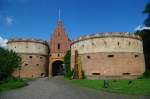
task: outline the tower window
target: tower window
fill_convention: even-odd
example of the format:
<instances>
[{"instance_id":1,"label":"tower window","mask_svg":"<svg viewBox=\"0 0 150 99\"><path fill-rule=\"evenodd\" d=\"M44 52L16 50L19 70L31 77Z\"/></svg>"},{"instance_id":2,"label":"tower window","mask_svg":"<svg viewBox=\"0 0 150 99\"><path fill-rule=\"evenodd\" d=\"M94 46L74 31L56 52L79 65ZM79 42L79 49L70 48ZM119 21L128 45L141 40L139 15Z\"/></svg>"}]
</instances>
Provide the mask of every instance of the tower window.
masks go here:
<instances>
[{"instance_id":1,"label":"tower window","mask_svg":"<svg viewBox=\"0 0 150 99\"><path fill-rule=\"evenodd\" d=\"M130 73L123 73L123 75L130 75Z\"/></svg>"},{"instance_id":2,"label":"tower window","mask_svg":"<svg viewBox=\"0 0 150 99\"><path fill-rule=\"evenodd\" d=\"M32 56L29 56L29 58L32 58Z\"/></svg>"},{"instance_id":3,"label":"tower window","mask_svg":"<svg viewBox=\"0 0 150 99\"><path fill-rule=\"evenodd\" d=\"M89 59L92 57L88 56L86 57Z\"/></svg>"},{"instance_id":4,"label":"tower window","mask_svg":"<svg viewBox=\"0 0 150 99\"><path fill-rule=\"evenodd\" d=\"M118 43L118 47L120 45L119 41Z\"/></svg>"},{"instance_id":5,"label":"tower window","mask_svg":"<svg viewBox=\"0 0 150 99\"><path fill-rule=\"evenodd\" d=\"M113 55L108 55L107 57L111 58L115 56Z\"/></svg>"},{"instance_id":6,"label":"tower window","mask_svg":"<svg viewBox=\"0 0 150 99\"><path fill-rule=\"evenodd\" d=\"M57 47L57 49L60 49L60 44L58 44Z\"/></svg>"},{"instance_id":7,"label":"tower window","mask_svg":"<svg viewBox=\"0 0 150 99\"><path fill-rule=\"evenodd\" d=\"M100 73L92 73L92 75L100 75Z\"/></svg>"},{"instance_id":8,"label":"tower window","mask_svg":"<svg viewBox=\"0 0 150 99\"><path fill-rule=\"evenodd\" d=\"M23 65L26 66L28 66L28 64Z\"/></svg>"},{"instance_id":9,"label":"tower window","mask_svg":"<svg viewBox=\"0 0 150 99\"><path fill-rule=\"evenodd\" d=\"M139 55L135 55L135 58L139 57L137 56Z\"/></svg>"}]
</instances>

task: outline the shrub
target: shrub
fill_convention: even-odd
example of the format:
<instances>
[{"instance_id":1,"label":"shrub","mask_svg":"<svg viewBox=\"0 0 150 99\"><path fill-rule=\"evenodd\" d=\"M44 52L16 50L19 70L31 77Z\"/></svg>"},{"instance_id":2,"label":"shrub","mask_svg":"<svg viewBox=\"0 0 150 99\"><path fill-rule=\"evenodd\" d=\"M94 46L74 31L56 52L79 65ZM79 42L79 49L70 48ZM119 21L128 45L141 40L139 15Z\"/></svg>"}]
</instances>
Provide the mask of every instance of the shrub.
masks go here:
<instances>
[{"instance_id":1,"label":"shrub","mask_svg":"<svg viewBox=\"0 0 150 99\"><path fill-rule=\"evenodd\" d=\"M21 57L17 54L11 50L11 51L1 48L0 49L0 81L3 81L11 78L12 76L13 71L21 65Z\"/></svg>"}]
</instances>

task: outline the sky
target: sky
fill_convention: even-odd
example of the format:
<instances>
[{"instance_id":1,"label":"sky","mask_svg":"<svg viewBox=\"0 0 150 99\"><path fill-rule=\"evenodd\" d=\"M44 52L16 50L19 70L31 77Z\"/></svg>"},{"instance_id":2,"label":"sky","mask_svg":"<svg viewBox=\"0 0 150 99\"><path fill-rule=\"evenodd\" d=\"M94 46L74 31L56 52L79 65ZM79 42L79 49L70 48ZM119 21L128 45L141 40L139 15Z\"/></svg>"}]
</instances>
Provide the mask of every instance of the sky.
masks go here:
<instances>
[{"instance_id":1,"label":"sky","mask_svg":"<svg viewBox=\"0 0 150 99\"><path fill-rule=\"evenodd\" d=\"M146 18L146 15L142 13L146 4L149 0L0 0L0 42L1 42L7 39L12 38L34 38L46 40L49 40L51 35L53 31L56 26L59 16L59 8L60 10L60 18L67 34L71 40L73 40L79 36L101 32L134 32L137 27L141 26Z\"/></svg>"}]
</instances>

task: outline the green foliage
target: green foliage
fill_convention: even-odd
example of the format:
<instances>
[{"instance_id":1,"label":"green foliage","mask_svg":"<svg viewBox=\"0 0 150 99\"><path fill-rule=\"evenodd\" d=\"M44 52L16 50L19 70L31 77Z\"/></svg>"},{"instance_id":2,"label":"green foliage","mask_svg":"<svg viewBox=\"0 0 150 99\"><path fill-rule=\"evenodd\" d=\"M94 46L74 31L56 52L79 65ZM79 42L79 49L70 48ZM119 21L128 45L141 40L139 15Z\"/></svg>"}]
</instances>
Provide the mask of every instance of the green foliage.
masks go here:
<instances>
[{"instance_id":1,"label":"green foliage","mask_svg":"<svg viewBox=\"0 0 150 99\"><path fill-rule=\"evenodd\" d=\"M70 65L71 55L71 51L69 51L71 50L67 51L66 55L64 57L65 71L64 76L70 78L72 76L73 72L72 73Z\"/></svg>"},{"instance_id":2,"label":"green foliage","mask_svg":"<svg viewBox=\"0 0 150 99\"><path fill-rule=\"evenodd\" d=\"M11 77L11 75L15 69L19 67L21 63L21 59L19 55L12 51L7 50L2 48L0 48L0 81L6 80Z\"/></svg>"},{"instance_id":3,"label":"green foliage","mask_svg":"<svg viewBox=\"0 0 150 99\"><path fill-rule=\"evenodd\" d=\"M145 7L144 11L143 12L148 15L147 19L145 21L145 25L149 27L150 27L150 3L149 1Z\"/></svg>"},{"instance_id":4,"label":"green foliage","mask_svg":"<svg viewBox=\"0 0 150 99\"><path fill-rule=\"evenodd\" d=\"M150 58L150 47L149 49L150 45L150 30L144 30L140 31L136 31L136 33L134 33L142 37L143 41L143 47L145 58L146 67L146 73L143 75L146 75L148 78L148 74L150 78L150 73L148 72L147 71L149 71L150 69L150 60L149 62ZM150 3L149 1L145 7L144 11L143 12L148 15L146 20L145 21L145 26L150 27Z\"/></svg>"},{"instance_id":5,"label":"green foliage","mask_svg":"<svg viewBox=\"0 0 150 99\"><path fill-rule=\"evenodd\" d=\"M13 80L14 79L11 79L7 80L7 82L0 84L0 92L2 91L11 90L9 89L14 89L26 86L28 84L22 80L23 79L17 78Z\"/></svg>"},{"instance_id":6,"label":"green foliage","mask_svg":"<svg viewBox=\"0 0 150 99\"><path fill-rule=\"evenodd\" d=\"M143 48L145 57L146 69L150 70L150 60L149 62L150 58L150 47L149 49L150 45L150 30L141 30L143 31L138 31L134 34L136 34L142 37L143 41Z\"/></svg>"},{"instance_id":7,"label":"green foliage","mask_svg":"<svg viewBox=\"0 0 150 99\"><path fill-rule=\"evenodd\" d=\"M132 80L132 84L131 82L129 85L129 83L131 80L109 80L109 86L106 90L106 88L104 88L104 81L102 80L91 80L82 79L78 80L69 80L69 82L73 83L73 84L86 87L102 91L112 92L119 93L129 94L144 95L150 95L150 79L140 79Z\"/></svg>"}]
</instances>

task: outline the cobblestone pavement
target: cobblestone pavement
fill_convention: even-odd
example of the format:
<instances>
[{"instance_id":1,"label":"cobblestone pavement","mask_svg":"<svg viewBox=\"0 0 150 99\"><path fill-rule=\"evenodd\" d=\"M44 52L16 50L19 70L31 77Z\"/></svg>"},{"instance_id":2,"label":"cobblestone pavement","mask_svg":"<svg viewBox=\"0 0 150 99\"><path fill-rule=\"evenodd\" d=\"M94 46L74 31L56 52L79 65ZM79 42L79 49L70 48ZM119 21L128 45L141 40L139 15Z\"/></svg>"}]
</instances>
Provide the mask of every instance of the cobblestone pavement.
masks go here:
<instances>
[{"instance_id":1,"label":"cobblestone pavement","mask_svg":"<svg viewBox=\"0 0 150 99\"><path fill-rule=\"evenodd\" d=\"M62 77L55 77L50 79L46 78L41 78L37 80L31 81L30 81L28 86L18 89L13 90L0 93L0 99L150 99L150 97L146 96L139 96L123 95L111 93L101 92L91 89L80 87L76 87L78 86L73 85L66 81L64 81Z\"/></svg>"}]
</instances>

